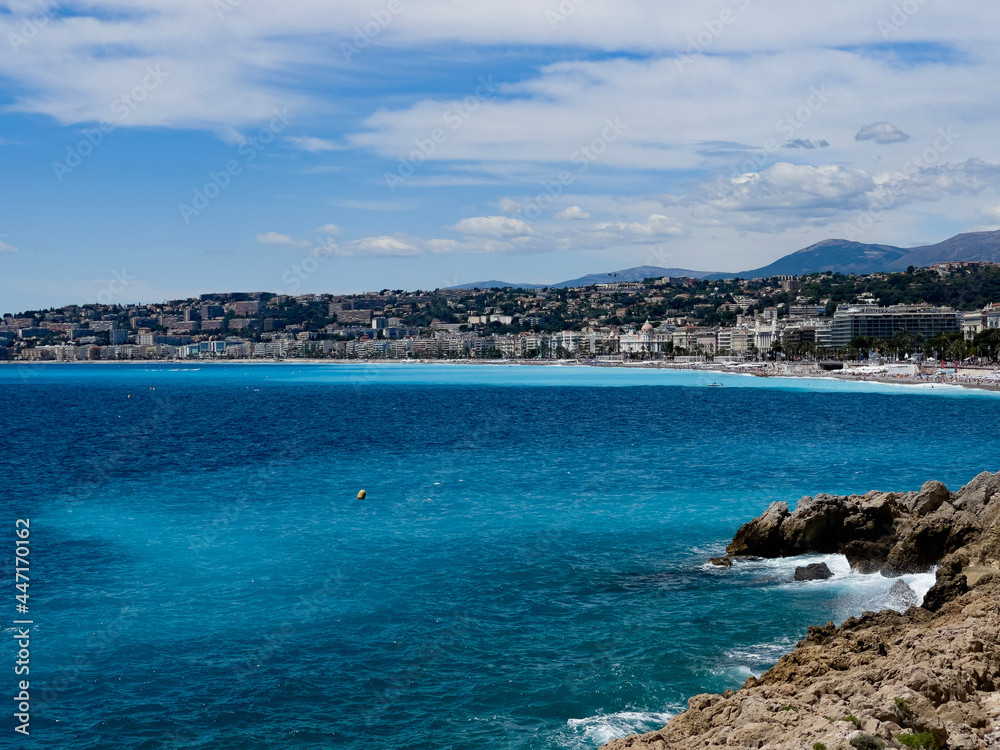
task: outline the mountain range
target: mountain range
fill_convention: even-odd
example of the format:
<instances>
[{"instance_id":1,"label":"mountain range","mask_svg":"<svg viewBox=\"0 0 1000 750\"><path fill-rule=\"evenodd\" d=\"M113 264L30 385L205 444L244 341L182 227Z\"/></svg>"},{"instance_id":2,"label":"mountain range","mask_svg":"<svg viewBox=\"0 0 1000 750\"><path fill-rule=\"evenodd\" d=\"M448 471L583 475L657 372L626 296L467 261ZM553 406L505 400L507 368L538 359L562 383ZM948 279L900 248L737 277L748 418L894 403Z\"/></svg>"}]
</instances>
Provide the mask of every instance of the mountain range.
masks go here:
<instances>
[{"instance_id":1,"label":"mountain range","mask_svg":"<svg viewBox=\"0 0 1000 750\"><path fill-rule=\"evenodd\" d=\"M606 273L599 273L586 275L578 278L551 284L544 284L512 283L493 280L465 284L451 288L458 289L520 288L527 289L580 287L597 284L630 281L635 282L650 278L659 278L667 276L678 277L703 278L710 275L710 272L698 271L676 268L665 268L654 266L645 265Z\"/></svg>"},{"instance_id":2,"label":"mountain range","mask_svg":"<svg viewBox=\"0 0 1000 750\"><path fill-rule=\"evenodd\" d=\"M452 288L458 289L517 288L531 289L576 287L620 281L632 281L669 276L713 279L736 278L765 278L784 275L797 276L826 271L862 275L880 272L902 271L910 266L923 267L946 262L987 262L1000 263L1000 230L960 234L936 244L907 248L878 244L869 244L840 239L827 239L782 257L770 264L759 268L738 272L705 272L686 269L640 266L608 273L593 274L553 284L519 284L493 280L466 284Z\"/></svg>"},{"instance_id":3,"label":"mountain range","mask_svg":"<svg viewBox=\"0 0 1000 750\"><path fill-rule=\"evenodd\" d=\"M859 243L846 240L825 240L785 256L766 266L736 273L717 273L705 275L710 279L733 278L765 278L778 275L803 275L816 272L829 271L862 275L880 272L901 271L910 266L923 267L946 262L989 262L1000 263L1000 231L959 234L940 243L910 248L905 248L888 245Z\"/></svg>"}]
</instances>

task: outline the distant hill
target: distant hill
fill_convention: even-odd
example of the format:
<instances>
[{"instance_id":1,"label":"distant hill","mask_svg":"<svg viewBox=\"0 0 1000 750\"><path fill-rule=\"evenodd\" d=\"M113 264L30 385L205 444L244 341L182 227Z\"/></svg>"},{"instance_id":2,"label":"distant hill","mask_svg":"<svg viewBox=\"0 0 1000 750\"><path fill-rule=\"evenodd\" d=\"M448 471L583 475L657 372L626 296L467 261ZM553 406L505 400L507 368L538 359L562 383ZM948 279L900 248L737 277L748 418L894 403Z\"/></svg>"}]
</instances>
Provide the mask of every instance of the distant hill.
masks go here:
<instances>
[{"instance_id":1,"label":"distant hill","mask_svg":"<svg viewBox=\"0 0 1000 750\"><path fill-rule=\"evenodd\" d=\"M1000 231L989 231L960 234L937 244L911 248L906 255L889 266L886 270L905 270L906 266L925 267L936 263L951 262L989 262L1000 263Z\"/></svg>"},{"instance_id":2,"label":"distant hill","mask_svg":"<svg viewBox=\"0 0 1000 750\"><path fill-rule=\"evenodd\" d=\"M505 288L526 289L544 288L546 285L522 283L515 283L496 280L489 280L469 283L450 287L448 289L501 289Z\"/></svg>"},{"instance_id":3,"label":"distant hill","mask_svg":"<svg viewBox=\"0 0 1000 750\"><path fill-rule=\"evenodd\" d=\"M1000 231L961 234L936 244L911 248L902 248L888 245L868 244L836 239L825 240L785 256L764 267L735 273L720 273L708 275L707 279L740 278L764 278L780 275L804 275L817 272L828 271L860 275L881 272L905 270L908 266L923 267L945 262L1000 262Z\"/></svg>"},{"instance_id":4,"label":"distant hill","mask_svg":"<svg viewBox=\"0 0 1000 750\"><path fill-rule=\"evenodd\" d=\"M645 265L608 273L591 274L575 279L549 284L526 284L505 282L494 280L469 283L451 287L453 289L461 289L522 288L527 289L550 288L564 288L585 286L604 283L641 281L647 278L658 278L666 276L698 278L703 278L710 275L706 272L675 268L665 268Z\"/></svg>"},{"instance_id":5,"label":"distant hill","mask_svg":"<svg viewBox=\"0 0 1000 750\"><path fill-rule=\"evenodd\" d=\"M709 280L738 277L745 278L763 278L785 275L799 276L822 271L830 271L862 275L886 270L894 263L909 253L906 249L888 245L867 244L845 240L825 240L785 256L764 267L736 273L720 273L709 275Z\"/></svg>"},{"instance_id":6,"label":"distant hill","mask_svg":"<svg viewBox=\"0 0 1000 750\"><path fill-rule=\"evenodd\" d=\"M709 275L709 272L675 268L666 268L644 265L609 273L588 275L578 278L549 285L554 288L561 288L585 286L604 283L641 281L648 278L677 277L703 278Z\"/></svg>"}]
</instances>

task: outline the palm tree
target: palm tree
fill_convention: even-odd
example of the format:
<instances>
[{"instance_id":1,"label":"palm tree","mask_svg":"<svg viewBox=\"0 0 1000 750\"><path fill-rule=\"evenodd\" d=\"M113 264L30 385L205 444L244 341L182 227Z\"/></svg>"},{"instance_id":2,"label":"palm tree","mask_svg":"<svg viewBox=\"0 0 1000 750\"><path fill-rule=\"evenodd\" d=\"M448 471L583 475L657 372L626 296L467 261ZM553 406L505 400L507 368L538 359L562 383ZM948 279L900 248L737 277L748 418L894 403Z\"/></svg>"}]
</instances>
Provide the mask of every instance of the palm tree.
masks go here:
<instances>
[{"instance_id":1,"label":"palm tree","mask_svg":"<svg viewBox=\"0 0 1000 750\"><path fill-rule=\"evenodd\" d=\"M968 349L967 343L962 338L956 338L946 347L946 355L949 359L953 359L957 361L964 359L967 355Z\"/></svg>"}]
</instances>

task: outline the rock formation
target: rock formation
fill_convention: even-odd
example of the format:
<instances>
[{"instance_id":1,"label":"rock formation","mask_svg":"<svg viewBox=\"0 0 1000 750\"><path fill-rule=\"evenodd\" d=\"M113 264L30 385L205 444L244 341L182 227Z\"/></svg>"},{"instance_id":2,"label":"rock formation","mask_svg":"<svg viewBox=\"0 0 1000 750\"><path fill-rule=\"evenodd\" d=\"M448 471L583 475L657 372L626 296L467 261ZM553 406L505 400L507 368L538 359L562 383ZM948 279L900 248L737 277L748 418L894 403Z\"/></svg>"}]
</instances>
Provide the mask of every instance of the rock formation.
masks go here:
<instances>
[{"instance_id":1,"label":"rock formation","mask_svg":"<svg viewBox=\"0 0 1000 750\"><path fill-rule=\"evenodd\" d=\"M775 503L760 517L741 527L727 551L737 561L740 555L772 557L813 552L843 552L856 570L891 575L937 568L936 581L920 607L912 606L902 614L888 610L809 629L808 636L760 678L750 677L739 691L691 697L688 710L673 718L662 730L611 741L603 750L663 750L722 747L785 750L848 750L860 747L929 747L959 750L1000 750L1000 474L982 473L955 494L938 482L927 482L918 493L871 493L861 496L804 498L792 514L785 503ZM915 602L915 593L899 580L890 591L900 600Z\"/></svg>"},{"instance_id":2,"label":"rock formation","mask_svg":"<svg viewBox=\"0 0 1000 750\"><path fill-rule=\"evenodd\" d=\"M843 553L854 570L865 573L878 571L889 576L928 571L942 558L962 547L982 530L982 514L990 499L1000 493L1000 476L984 472L953 496L941 482L926 482L919 492L899 493L874 491L847 497L822 494L801 499L792 514L786 502L773 503L763 515L742 526L727 549L728 556L734 557L750 555L769 558L799 555L809 552Z\"/></svg>"},{"instance_id":3,"label":"rock formation","mask_svg":"<svg viewBox=\"0 0 1000 750\"><path fill-rule=\"evenodd\" d=\"M794 581L802 581L825 580L835 576L826 563L814 563L804 566L800 566L795 569L794 576Z\"/></svg>"}]
</instances>

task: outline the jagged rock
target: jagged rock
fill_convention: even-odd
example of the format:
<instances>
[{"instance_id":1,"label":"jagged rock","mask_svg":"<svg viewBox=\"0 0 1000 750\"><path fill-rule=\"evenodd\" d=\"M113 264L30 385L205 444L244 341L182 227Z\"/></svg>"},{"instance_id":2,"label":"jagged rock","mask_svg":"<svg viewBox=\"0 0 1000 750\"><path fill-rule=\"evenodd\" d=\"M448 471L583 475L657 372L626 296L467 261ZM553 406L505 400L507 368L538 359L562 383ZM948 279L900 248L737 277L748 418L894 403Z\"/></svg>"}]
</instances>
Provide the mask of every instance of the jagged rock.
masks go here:
<instances>
[{"instance_id":1,"label":"jagged rock","mask_svg":"<svg viewBox=\"0 0 1000 750\"><path fill-rule=\"evenodd\" d=\"M708 562L713 565L723 567L732 567L733 563L731 559L727 556L725 557L717 557L709 558Z\"/></svg>"},{"instance_id":2,"label":"jagged rock","mask_svg":"<svg viewBox=\"0 0 1000 750\"><path fill-rule=\"evenodd\" d=\"M854 540L842 545L839 551L845 555L853 571L864 574L872 574L877 573L883 568L893 541L891 537L884 537L877 541Z\"/></svg>"},{"instance_id":3,"label":"jagged rock","mask_svg":"<svg viewBox=\"0 0 1000 750\"><path fill-rule=\"evenodd\" d=\"M814 563L804 566L796 567L794 574L794 581L800 581L825 580L835 576L826 563Z\"/></svg>"},{"instance_id":4,"label":"jagged rock","mask_svg":"<svg viewBox=\"0 0 1000 750\"><path fill-rule=\"evenodd\" d=\"M783 520L780 527L782 556L793 556L810 552L835 552L843 532L844 522L848 514L848 508L843 498L826 495L819 495L814 498L805 498L799 502L795 512Z\"/></svg>"},{"instance_id":5,"label":"jagged rock","mask_svg":"<svg viewBox=\"0 0 1000 750\"><path fill-rule=\"evenodd\" d=\"M924 597L923 607L931 611L937 611L948 602L959 597L968 591L967 581L963 571L965 560L958 556L952 556L941 564L936 573L936 579L935 583Z\"/></svg>"},{"instance_id":6,"label":"jagged rock","mask_svg":"<svg viewBox=\"0 0 1000 750\"><path fill-rule=\"evenodd\" d=\"M894 609L903 610L907 609L912 606L920 606L920 600L916 593L906 582L901 579L897 579L890 588L888 593L890 602Z\"/></svg>"},{"instance_id":7,"label":"jagged rock","mask_svg":"<svg viewBox=\"0 0 1000 750\"><path fill-rule=\"evenodd\" d=\"M883 575L891 577L914 573L927 572L943 557L947 540L951 532L951 525L945 521L928 518L919 520L911 526L906 527L898 541L891 547L882 571Z\"/></svg>"},{"instance_id":8,"label":"jagged rock","mask_svg":"<svg viewBox=\"0 0 1000 750\"><path fill-rule=\"evenodd\" d=\"M952 503L957 510L967 510L977 517L981 516L984 510L994 497L1000 497L1000 473L994 474L987 472L982 472L960 490Z\"/></svg>"},{"instance_id":9,"label":"jagged rock","mask_svg":"<svg viewBox=\"0 0 1000 750\"><path fill-rule=\"evenodd\" d=\"M739 529L732 542L726 549L727 555L753 555L768 558L773 558L781 556L781 542L780 527L782 523L789 515L788 505L784 502L773 502L762 516L745 524Z\"/></svg>"},{"instance_id":10,"label":"jagged rock","mask_svg":"<svg viewBox=\"0 0 1000 750\"><path fill-rule=\"evenodd\" d=\"M950 531L945 544L945 553L951 553L966 545L970 540L983 529L972 512L965 510L960 510L955 512L950 522Z\"/></svg>"},{"instance_id":11,"label":"jagged rock","mask_svg":"<svg viewBox=\"0 0 1000 750\"><path fill-rule=\"evenodd\" d=\"M932 480L925 483L914 499L912 510L919 515L926 515L938 509L942 504L950 499L950 493L942 482Z\"/></svg>"}]
</instances>

